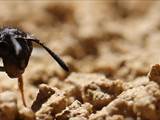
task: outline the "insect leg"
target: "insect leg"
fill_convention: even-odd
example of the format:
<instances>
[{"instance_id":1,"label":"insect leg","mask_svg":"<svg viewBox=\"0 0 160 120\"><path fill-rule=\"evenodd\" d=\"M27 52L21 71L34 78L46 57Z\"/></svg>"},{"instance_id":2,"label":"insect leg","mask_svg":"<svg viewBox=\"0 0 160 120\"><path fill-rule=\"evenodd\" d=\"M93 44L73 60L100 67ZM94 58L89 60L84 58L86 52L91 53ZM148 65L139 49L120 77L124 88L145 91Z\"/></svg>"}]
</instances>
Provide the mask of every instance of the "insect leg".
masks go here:
<instances>
[{"instance_id":1,"label":"insect leg","mask_svg":"<svg viewBox=\"0 0 160 120\"><path fill-rule=\"evenodd\" d=\"M18 85L21 95L23 103L24 106L27 107L24 95L23 82L23 77L21 75L18 79Z\"/></svg>"},{"instance_id":2,"label":"insect leg","mask_svg":"<svg viewBox=\"0 0 160 120\"><path fill-rule=\"evenodd\" d=\"M0 72L5 72L5 70L3 66L0 66Z\"/></svg>"}]
</instances>

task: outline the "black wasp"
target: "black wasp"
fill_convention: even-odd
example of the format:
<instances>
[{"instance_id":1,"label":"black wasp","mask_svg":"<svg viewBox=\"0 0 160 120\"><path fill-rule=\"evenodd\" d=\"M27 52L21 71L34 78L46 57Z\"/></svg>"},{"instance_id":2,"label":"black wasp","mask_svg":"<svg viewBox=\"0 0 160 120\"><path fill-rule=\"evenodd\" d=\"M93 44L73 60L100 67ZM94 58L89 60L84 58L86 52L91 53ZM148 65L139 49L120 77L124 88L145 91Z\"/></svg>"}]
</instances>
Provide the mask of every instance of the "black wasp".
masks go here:
<instances>
[{"instance_id":1,"label":"black wasp","mask_svg":"<svg viewBox=\"0 0 160 120\"><path fill-rule=\"evenodd\" d=\"M52 51L43 44L37 39L31 35L22 31L22 30L16 28L8 27L4 27L0 29L0 57L1 57L3 62L3 66L0 66L0 71L5 72L7 73L9 77L14 78L18 78L18 85L22 96L22 100L25 107L26 105L26 103L24 98L23 85L23 80L22 75L24 72L26 67L27 67L29 59L30 58L33 47L32 42L34 42L38 44L44 48L59 64L65 71L69 71L69 70L66 64Z\"/></svg>"}]
</instances>

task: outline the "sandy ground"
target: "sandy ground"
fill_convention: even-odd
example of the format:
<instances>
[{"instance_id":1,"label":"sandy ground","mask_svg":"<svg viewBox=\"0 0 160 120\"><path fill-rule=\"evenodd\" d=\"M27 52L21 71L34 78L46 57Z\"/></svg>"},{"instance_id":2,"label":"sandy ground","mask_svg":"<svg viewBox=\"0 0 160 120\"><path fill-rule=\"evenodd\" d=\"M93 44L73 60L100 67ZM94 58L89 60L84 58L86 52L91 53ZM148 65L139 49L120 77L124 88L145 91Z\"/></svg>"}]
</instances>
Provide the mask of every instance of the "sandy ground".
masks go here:
<instances>
[{"instance_id":1,"label":"sandy ground","mask_svg":"<svg viewBox=\"0 0 160 120\"><path fill-rule=\"evenodd\" d=\"M27 103L27 109L23 106L20 94L18 88L17 80L9 78L5 73L0 73L0 120L160 120L160 51L160 2L147 0L140 1L132 0L131 1L123 0L101 1L103 0L69 1L64 1L60 2L52 1L40 1L36 0L27 2L21 1L0 1L0 26L12 26L20 28L32 34L39 39L62 58L70 68L70 72L66 73L49 55L45 50L34 44L34 49L28 65L24 74L24 83L25 96Z\"/></svg>"}]
</instances>

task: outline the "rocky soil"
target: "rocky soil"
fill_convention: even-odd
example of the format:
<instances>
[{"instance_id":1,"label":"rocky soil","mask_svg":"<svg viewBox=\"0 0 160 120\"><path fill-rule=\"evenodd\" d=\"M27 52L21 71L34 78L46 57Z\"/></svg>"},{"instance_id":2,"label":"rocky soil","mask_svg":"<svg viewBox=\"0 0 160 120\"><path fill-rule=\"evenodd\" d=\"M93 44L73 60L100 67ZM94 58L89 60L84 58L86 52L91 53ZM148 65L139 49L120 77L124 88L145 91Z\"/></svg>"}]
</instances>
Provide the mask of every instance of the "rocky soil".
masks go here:
<instances>
[{"instance_id":1,"label":"rocky soil","mask_svg":"<svg viewBox=\"0 0 160 120\"><path fill-rule=\"evenodd\" d=\"M141 1L137 0L132 0L128 1L122 0L102 1L104 0L68 1L63 1L59 2L53 1L36 1L0 1L0 26L12 26L20 28L32 34L39 39L62 58L70 68L70 72L65 72L49 55L45 50L34 44L34 49L28 65L23 75L24 79L24 84L25 98L27 102L27 109L23 106L20 93L18 87L17 80L9 78L5 73L1 72L0 77L0 120L160 120L160 33L160 2L148 0Z\"/></svg>"}]
</instances>

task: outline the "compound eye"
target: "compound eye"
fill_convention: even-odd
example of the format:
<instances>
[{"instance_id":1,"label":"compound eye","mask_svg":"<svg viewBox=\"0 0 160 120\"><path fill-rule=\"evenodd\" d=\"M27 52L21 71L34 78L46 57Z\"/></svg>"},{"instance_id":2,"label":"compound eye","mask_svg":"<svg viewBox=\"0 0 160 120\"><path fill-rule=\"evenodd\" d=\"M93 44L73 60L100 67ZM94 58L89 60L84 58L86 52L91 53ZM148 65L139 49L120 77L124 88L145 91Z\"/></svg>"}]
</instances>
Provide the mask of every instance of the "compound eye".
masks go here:
<instances>
[{"instance_id":1,"label":"compound eye","mask_svg":"<svg viewBox=\"0 0 160 120\"><path fill-rule=\"evenodd\" d=\"M3 57L7 55L8 55L9 51L9 47L7 43L3 41L1 41L0 44L0 56Z\"/></svg>"}]
</instances>

